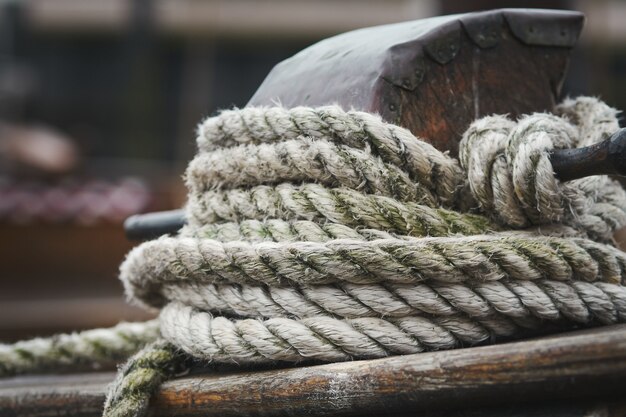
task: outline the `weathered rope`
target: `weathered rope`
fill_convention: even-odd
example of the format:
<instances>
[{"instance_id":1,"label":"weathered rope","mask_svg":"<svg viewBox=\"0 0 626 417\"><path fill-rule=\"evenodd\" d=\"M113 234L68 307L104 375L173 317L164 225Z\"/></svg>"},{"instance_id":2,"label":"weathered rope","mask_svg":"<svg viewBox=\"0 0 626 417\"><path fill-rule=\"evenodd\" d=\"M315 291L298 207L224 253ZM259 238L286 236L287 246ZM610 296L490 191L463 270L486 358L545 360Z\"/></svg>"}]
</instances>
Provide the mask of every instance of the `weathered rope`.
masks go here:
<instances>
[{"instance_id":1,"label":"weathered rope","mask_svg":"<svg viewBox=\"0 0 626 417\"><path fill-rule=\"evenodd\" d=\"M484 210L494 213L501 222L513 227L523 227L535 224L558 222L574 224L594 238L609 240L616 225L623 224L626 219L624 209L618 204L622 201L624 192L619 185L605 177L599 176L577 180L562 184L554 176L547 151L558 148L576 147L582 143L578 130L565 119L553 115L535 114L515 123L502 116L488 117L475 122L465 134L464 139L460 144L460 163L468 172L468 181L474 195ZM608 113L605 108L594 109L592 111ZM619 127L615 121L612 125L615 131Z\"/></svg>"},{"instance_id":2,"label":"weathered rope","mask_svg":"<svg viewBox=\"0 0 626 417\"><path fill-rule=\"evenodd\" d=\"M471 195L463 190L468 184L485 212L507 226L519 228L531 224L560 222L575 225L595 238L610 239L610 232L615 226L626 222L624 207L618 204L626 197L619 184L600 176L561 184L556 181L549 164L547 151L554 148L584 146L603 140L619 128L615 110L592 98L565 101L555 109L557 115L538 114L529 116L516 123L503 116L488 117L475 122L464 135L458 161L415 137L407 130L385 123L377 116L355 111L346 112L337 107L305 108L265 108L224 111L219 117L207 119L199 128L198 144L201 152L188 171L188 184L191 190L209 185L222 188L220 181L237 181L250 185L276 183L278 173L290 172L298 181L311 180L331 186L352 185L360 178L357 189L403 199L403 188L424 192L415 202L432 203L433 198L447 208L472 208ZM256 210L259 216L283 217L274 209L284 202L290 215L301 215L329 202L334 206L352 205L350 199L330 197L321 189L291 197L298 188L237 190L227 186L227 192L190 193L190 214L202 223L216 221L201 217L210 213L224 219L237 220L238 204L244 204L241 213L245 216ZM384 185L389 166L403 179L395 186ZM228 152L233 161L215 161L224 152ZM344 153L359 151L362 158L349 158ZM330 146L341 150L331 156L324 150ZM405 183L401 171L413 181L413 187ZM217 166L202 164L208 158L217 162ZM262 180L250 183L249 175ZM220 169L224 172L215 177L210 175ZM270 204L263 203L266 197L273 199Z\"/></svg>"},{"instance_id":3,"label":"weathered rope","mask_svg":"<svg viewBox=\"0 0 626 417\"><path fill-rule=\"evenodd\" d=\"M123 271L123 277L129 296L160 307L159 286L164 283L194 282L200 284L218 284L223 283L281 285L311 285L337 283L372 284L379 283L394 283L492 281L507 278L522 280L532 280L547 277L557 280L577 279L591 281L621 282L626 264L626 254L614 248L583 239L567 239L540 237L480 236L445 238L354 240L333 240L326 242L251 243L242 241L224 243L208 239L180 238L162 238L142 245L130 255Z\"/></svg>"},{"instance_id":4,"label":"weathered rope","mask_svg":"<svg viewBox=\"0 0 626 417\"><path fill-rule=\"evenodd\" d=\"M276 108L249 108L242 110L224 110L219 117L207 119L199 128L197 143L201 154L244 144L273 144L306 138L331 142L346 149L365 151L373 157L379 157L381 161L404 170L417 184L421 184L431 191L434 196L447 205L452 205L456 194L463 181L463 176L457 161L436 150L433 146L416 138L408 130L383 122L378 116L362 112L352 111L347 112L335 106L317 108L297 107L292 109ZM358 170L363 166L359 162L350 164ZM310 159L305 161L306 166L314 162ZM309 157L318 156L310 153Z\"/></svg>"},{"instance_id":5,"label":"weathered rope","mask_svg":"<svg viewBox=\"0 0 626 417\"><path fill-rule=\"evenodd\" d=\"M459 162L415 137L406 130L383 122L377 116L335 108L254 108L226 111L204 122L199 129L199 153L187 170L189 225L174 237L163 237L133 249L122 267L120 276L131 300L160 309L161 336L193 358L211 362L262 363L277 361L339 361L451 348L524 335L554 327L613 323L626 320L626 255L609 244L613 232L626 224L626 195L617 183L603 176L561 184L555 177L547 154L551 149L581 146L601 140L617 128L615 111L597 100L583 98L561 104L555 114L534 114L516 122L499 115L478 120L467 130L461 143ZM117 385L129 385L123 377Z\"/></svg>"},{"instance_id":6,"label":"weathered rope","mask_svg":"<svg viewBox=\"0 0 626 417\"><path fill-rule=\"evenodd\" d=\"M215 312L232 317L267 318L278 317L309 318L321 315L349 318L379 317L394 318L409 316L439 316L466 315L474 319L488 319L498 316L514 320L521 319L532 325L540 325L538 320L560 320L564 318L584 324L597 319L604 323L616 322L624 313L626 290L622 285L598 282L562 281L542 279L535 281L502 279L498 281L478 283L472 286L461 284L402 284L368 285L347 284L312 287L290 287L240 286L232 284L209 284L167 285L162 290L165 297L201 310L210 305ZM562 299L561 294L568 294L568 299Z\"/></svg>"},{"instance_id":7,"label":"weathered rope","mask_svg":"<svg viewBox=\"0 0 626 417\"><path fill-rule=\"evenodd\" d=\"M162 382L180 373L186 369L185 363L188 359L178 351L176 347L162 340L157 340L147 345L133 356L126 363L119 371L116 379L111 386L104 407L104 415L111 417L126 417L142 415L146 413L151 395L159 386Z\"/></svg>"},{"instance_id":8,"label":"weathered rope","mask_svg":"<svg viewBox=\"0 0 626 417\"><path fill-rule=\"evenodd\" d=\"M302 138L273 144L244 145L233 148L219 149L209 153L200 154L191 162L187 171L188 182L191 194L200 194L216 187L233 188L261 184L312 181L332 187L345 187L367 193L387 196L402 201L421 202L430 206L437 204L438 200L437 196L421 183L412 181L405 171L395 165L385 163L366 150L360 150L341 145L337 145L322 139Z\"/></svg>"},{"instance_id":9,"label":"weathered rope","mask_svg":"<svg viewBox=\"0 0 626 417\"><path fill-rule=\"evenodd\" d=\"M121 279L131 301L159 310L160 338L147 332L145 342L153 342L126 364L110 391L105 411L106 416L137 416L145 412L150 394L160 382L183 370L189 357L209 363L257 363L348 360L453 348L567 328L626 321L626 254L612 246L612 233L626 224L626 194L616 182L602 175L561 184L555 177L549 159L549 150L589 145L604 139L618 128L615 110L591 97L565 101L550 114L535 114L514 121L502 116L489 116L472 124L462 138L458 160L420 140L405 129L383 122L378 116L331 106L318 108L250 108L225 111L201 124L198 139L199 152L185 174L189 193L187 208L188 225L175 236L165 236L134 248L121 267Z\"/></svg>"},{"instance_id":10,"label":"weathered rope","mask_svg":"<svg viewBox=\"0 0 626 417\"><path fill-rule=\"evenodd\" d=\"M363 227L412 236L446 236L452 233L472 234L485 232L499 228L496 224L481 216L477 216L411 202L404 202L383 196L361 193L355 190L344 188L326 188L316 183L294 184L285 183L274 186L259 186L241 189L213 190L190 195L187 207L191 225L197 227L227 221L241 222L247 220L282 219L287 221L310 220L321 224L329 222L357 229Z\"/></svg>"},{"instance_id":11,"label":"weathered rope","mask_svg":"<svg viewBox=\"0 0 626 417\"><path fill-rule=\"evenodd\" d=\"M0 343L0 377L37 372L56 372L65 370L88 369L97 369L113 365L127 358L146 344L156 339L159 333L159 323L155 320L143 323L121 323L111 328L87 330L79 333L64 334L49 338L37 338L9 345Z\"/></svg>"}]
</instances>

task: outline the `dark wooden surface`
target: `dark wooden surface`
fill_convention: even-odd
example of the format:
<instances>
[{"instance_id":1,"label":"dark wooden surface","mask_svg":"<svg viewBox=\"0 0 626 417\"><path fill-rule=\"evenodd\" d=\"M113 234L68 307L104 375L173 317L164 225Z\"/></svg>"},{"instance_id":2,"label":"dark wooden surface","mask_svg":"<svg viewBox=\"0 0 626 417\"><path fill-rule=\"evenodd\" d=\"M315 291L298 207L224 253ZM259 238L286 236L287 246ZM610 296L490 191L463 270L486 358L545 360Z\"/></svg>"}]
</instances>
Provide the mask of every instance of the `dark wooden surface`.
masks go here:
<instances>
[{"instance_id":1,"label":"dark wooden surface","mask_svg":"<svg viewBox=\"0 0 626 417\"><path fill-rule=\"evenodd\" d=\"M512 117L551 109L559 98L561 86L565 76L571 49L575 44L582 28L583 15L577 12L530 9L504 9L491 11L452 15L357 30L323 40L275 66L251 99L247 106L270 106L279 103L286 107L338 104L345 109L354 109L380 114L385 120L405 127L440 150L456 155L462 134L474 119L491 114L508 114ZM177 212L134 216L126 221L125 228L129 239L143 240L174 232L185 224L184 212Z\"/></svg>"},{"instance_id":2,"label":"dark wooden surface","mask_svg":"<svg viewBox=\"0 0 626 417\"><path fill-rule=\"evenodd\" d=\"M516 115L551 109L558 98L569 60L569 55L582 29L583 15L577 12L521 9L506 9L440 17L358 30L321 41L277 65L270 73L247 105L272 105L279 102L285 107L326 105L336 103L347 109L351 108L381 114L386 121L402 125L442 150L449 150L455 156L461 135L475 118L494 113Z\"/></svg>"},{"instance_id":3,"label":"dark wooden surface","mask_svg":"<svg viewBox=\"0 0 626 417\"><path fill-rule=\"evenodd\" d=\"M324 416L402 414L469 416L487 415L526 416L560 415L586 417L589 410L599 410L601 416L624 415L626 404L623 385L626 381L626 325L617 325L589 331L577 332L533 340L490 346L394 357L382 359L274 370L228 372L187 376L165 383L151 405L152 416L319 415ZM60 415L97 416L100 412L106 385L114 378L111 372L79 375L18 377L0 381L0 416L53 416Z\"/></svg>"}]
</instances>

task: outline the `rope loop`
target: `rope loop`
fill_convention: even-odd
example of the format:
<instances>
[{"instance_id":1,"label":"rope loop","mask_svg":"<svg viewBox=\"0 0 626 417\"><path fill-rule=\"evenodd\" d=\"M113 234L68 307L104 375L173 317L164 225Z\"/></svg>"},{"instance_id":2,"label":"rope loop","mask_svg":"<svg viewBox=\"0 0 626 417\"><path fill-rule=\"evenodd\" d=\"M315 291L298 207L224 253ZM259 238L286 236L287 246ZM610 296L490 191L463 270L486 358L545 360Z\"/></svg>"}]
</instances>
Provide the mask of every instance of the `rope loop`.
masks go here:
<instances>
[{"instance_id":1,"label":"rope loop","mask_svg":"<svg viewBox=\"0 0 626 417\"><path fill-rule=\"evenodd\" d=\"M198 152L187 171L189 225L177 235L146 242L131 252L120 271L128 296L140 304L161 309L161 331L164 338L190 355L204 360L245 362L319 360L337 361L447 348L527 334L547 326L608 324L624 318L626 255L609 244L613 232L626 224L626 195L618 184L603 176L562 183L555 176L549 159L551 151L598 142L616 125L615 111L594 98L567 100L552 113L538 113L514 119L496 114L475 121L462 136L458 160L413 136L408 130L383 122L380 117L333 106L314 108L251 108L227 110L199 125Z\"/></svg>"},{"instance_id":2,"label":"rope loop","mask_svg":"<svg viewBox=\"0 0 626 417\"><path fill-rule=\"evenodd\" d=\"M617 129L616 112L605 104L591 98L581 98L577 100L567 100L556 109L563 115L540 113L522 117L517 121L512 121L506 116L491 116L475 121L464 134L459 146L459 162L467 174L467 183L482 211L499 223L512 228L524 228L534 225L562 223L576 228L590 237L610 242L615 224L624 224L624 209L618 201L623 201L626 195L619 185L605 176L599 176L562 183L555 177L550 160L550 152L556 149L584 146L604 140L612 129Z\"/></svg>"},{"instance_id":3,"label":"rope loop","mask_svg":"<svg viewBox=\"0 0 626 417\"><path fill-rule=\"evenodd\" d=\"M496 214L500 221L512 227L522 228L534 224L543 224L561 221L566 211L564 193L561 185L555 176L549 159L550 151L575 145L578 133L574 126L557 116L545 114L536 114L522 118L519 122L515 123L503 116L498 116L482 119L472 124L465 134L460 144L460 158L461 164L468 174L468 181L474 195L483 208Z\"/></svg>"},{"instance_id":4,"label":"rope loop","mask_svg":"<svg viewBox=\"0 0 626 417\"><path fill-rule=\"evenodd\" d=\"M613 246L612 233L626 225L626 194L618 183L603 175L562 183L555 177L550 161L550 151L598 143L617 128L616 111L595 98L566 99L551 113L532 114L515 120L501 114L474 121L461 138L458 159L417 138L406 129L384 122L379 116L332 106L313 108L248 108L227 110L202 122L198 130L198 152L186 171L188 225L177 234L146 242L131 251L119 270L129 300L160 311L159 320L145 325L145 337L135 336L135 327L118 327L114 337L106 338L107 331L62 338L56 343L31 342L16 346L0 346L0 355L14 364L0 369L2 374L31 370L33 361L46 366L68 362L67 351L102 353L101 344L106 342L107 352L126 352L139 341L153 341L124 367L109 394L106 411L109 416L137 415L146 410L150 394L159 383L185 368L190 358L208 363L258 363L349 360L454 348L510 339L552 330L626 322L626 254Z\"/></svg>"}]
</instances>

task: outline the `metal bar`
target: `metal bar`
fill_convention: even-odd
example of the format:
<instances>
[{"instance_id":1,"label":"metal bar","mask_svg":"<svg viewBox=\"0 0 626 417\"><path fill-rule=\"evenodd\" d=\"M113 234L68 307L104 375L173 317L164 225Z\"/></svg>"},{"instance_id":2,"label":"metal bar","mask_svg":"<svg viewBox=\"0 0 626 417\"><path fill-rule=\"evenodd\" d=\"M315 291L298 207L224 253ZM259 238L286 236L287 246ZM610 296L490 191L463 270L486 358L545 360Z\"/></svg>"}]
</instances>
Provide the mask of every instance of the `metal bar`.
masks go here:
<instances>
[{"instance_id":1,"label":"metal bar","mask_svg":"<svg viewBox=\"0 0 626 417\"><path fill-rule=\"evenodd\" d=\"M124 223L124 229L127 237L132 240L146 240L153 239L165 234L175 233L186 224L186 222L184 210L171 210L130 216Z\"/></svg>"},{"instance_id":2,"label":"metal bar","mask_svg":"<svg viewBox=\"0 0 626 417\"><path fill-rule=\"evenodd\" d=\"M626 128L619 130L608 139L602 142L587 147L571 149L561 149L553 151L550 159L556 176L562 181L568 181L594 175L626 175Z\"/></svg>"}]
</instances>

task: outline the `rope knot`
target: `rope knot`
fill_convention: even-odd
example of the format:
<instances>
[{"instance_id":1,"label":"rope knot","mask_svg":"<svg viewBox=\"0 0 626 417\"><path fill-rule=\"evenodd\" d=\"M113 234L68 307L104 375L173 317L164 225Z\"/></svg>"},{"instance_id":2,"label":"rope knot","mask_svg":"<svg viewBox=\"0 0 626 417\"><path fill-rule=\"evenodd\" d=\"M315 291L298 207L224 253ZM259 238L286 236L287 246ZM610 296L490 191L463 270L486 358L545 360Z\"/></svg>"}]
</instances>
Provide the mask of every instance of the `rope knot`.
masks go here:
<instances>
[{"instance_id":1,"label":"rope knot","mask_svg":"<svg viewBox=\"0 0 626 417\"><path fill-rule=\"evenodd\" d=\"M560 222L567 213L568 199L572 193L555 177L550 160L550 150L575 146L578 141L578 129L562 118L549 114L533 114L515 122L504 116L491 116L474 122L465 133L460 144L460 163L467 173L468 182L474 196L483 209L501 222L509 226L519 228L533 225Z\"/></svg>"},{"instance_id":2,"label":"rope knot","mask_svg":"<svg viewBox=\"0 0 626 417\"><path fill-rule=\"evenodd\" d=\"M123 367L109 394L106 410L107 417L137 415L146 410L151 392L165 379L187 366L189 357L207 363L271 363L275 361L341 361L452 348L544 331L546 327L608 324L626 320L626 254L609 244L613 231L626 225L626 194L619 184L603 175L562 183L555 178L549 158L552 149L590 145L601 140L617 126L615 110L592 98L566 101L555 109L558 115L536 114L513 121L505 116L489 116L472 124L461 141L459 160L412 135L408 130L385 122L378 116L331 106L319 108L252 108L229 110L205 121L199 130L199 152L187 169L189 224L176 235L145 242L130 253L119 271L128 297L135 302L160 309L158 341L154 322L146 327L148 337L137 337L136 329L118 328L109 339L99 332L0 348L0 374L16 373L39 366L68 362L138 346L134 340L155 340ZM532 225L543 225L535 229L509 230Z\"/></svg>"}]
</instances>

